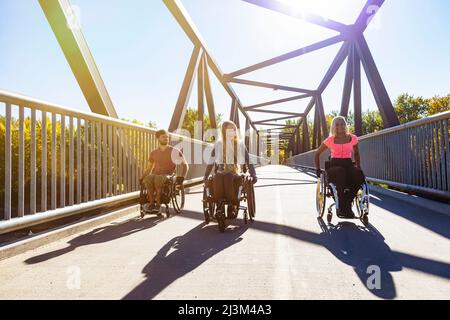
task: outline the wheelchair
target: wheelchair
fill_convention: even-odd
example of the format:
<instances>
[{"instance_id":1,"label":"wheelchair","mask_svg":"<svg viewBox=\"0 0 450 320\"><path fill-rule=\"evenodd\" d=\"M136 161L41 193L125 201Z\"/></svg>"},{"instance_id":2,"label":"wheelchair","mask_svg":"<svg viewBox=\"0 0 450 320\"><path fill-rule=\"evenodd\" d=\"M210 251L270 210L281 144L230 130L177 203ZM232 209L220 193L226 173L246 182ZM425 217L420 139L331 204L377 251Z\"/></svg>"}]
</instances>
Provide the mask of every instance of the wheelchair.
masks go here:
<instances>
[{"instance_id":1,"label":"wheelchair","mask_svg":"<svg viewBox=\"0 0 450 320\"><path fill-rule=\"evenodd\" d=\"M169 207L170 203L171 203L175 213L177 214L181 213L184 207L185 201L185 192L183 184L176 184L176 175L172 173L164 184L161 191L161 206L165 205L165 214L167 218L170 217L170 211ZM156 214L159 216L163 215L155 211L151 211L145 210L144 206L148 203L147 195L148 191L144 183L141 183L140 188L140 215L142 219L147 214Z\"/></svg>"},{"instance_id":2,"label":"wheelchair","mask_svg":"<svg viewBox=\"0 0 450 320\"><path fill-rule=\"evenodd\" d=\"M230 212L232 204L228 203L225 199L216 202L214 197L212 188L214 176L209 176L203 191L203 210L205 223L208 224L212 221L218 222L218 228L220 232L224 232L226 228L226 220L236 219L239 215L239 211L243 211L243 219L245 224L247 224L249 220L253 222L256 212L256 208L254 188L252 178L246 174L241 174L242 182L238 190L238 201L237 212L231 217L227 216L227 211ZM247 202L246 206L240 204L242 202Z\"/></svg>"},{"instance_id":3,"label":"wheelchair","mask_svg":"<svg viewBox=\"0 0 450 320\"><path fill-rule=\"evenodd\" d=\"M326 171L330 166L330 161L325 161L325 168L318 179L316 190L316 207L319 218L323 217L325 211L327 198L331 198L335 201L328 207L327 222L331 224L333 213L332 207L335 207L337 213L339 208L339 200L336 186L331 182L328 181L327 173ZM370 195L367 180L365 180L358 191L356 196L353 200L353 204L356 206L357 212L355 219L359 219L367 227L369 223L369 216ZM339 218L346 219L350 219L345 217L337 215Z\"/></svg>"}]
</instances>

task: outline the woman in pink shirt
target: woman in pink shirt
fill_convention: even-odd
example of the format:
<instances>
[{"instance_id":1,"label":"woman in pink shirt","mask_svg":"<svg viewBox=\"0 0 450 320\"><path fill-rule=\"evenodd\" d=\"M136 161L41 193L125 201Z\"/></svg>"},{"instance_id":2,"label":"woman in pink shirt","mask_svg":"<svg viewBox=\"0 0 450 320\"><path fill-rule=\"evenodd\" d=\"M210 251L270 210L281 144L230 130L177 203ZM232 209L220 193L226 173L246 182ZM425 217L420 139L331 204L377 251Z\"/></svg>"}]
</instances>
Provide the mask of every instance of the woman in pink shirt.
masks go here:
<instances>
[{"instance_id":1,"label":"woman in pink shirt","mask_svg":"<svg viewBox=\"0 0 450 320\"><path fill-rule=\"evenodd\" d=\"M333 119L331 125L331 132L329 137L325 139L315 154L315 166L317 171L317 175L320 176L320 156L326 149L330 149L331 157L331 161L330 166L327 170L328 180L336 185L339 199L339 206L338 215L347 218L353 218L354 214L352 211L352 202L365 178L360 166L360 156L358 146L358 137L349 133L348 126L344 117L338 116ZM355 164L353 164L352 155L354 156Z\"/></svg>"}]
</instances>

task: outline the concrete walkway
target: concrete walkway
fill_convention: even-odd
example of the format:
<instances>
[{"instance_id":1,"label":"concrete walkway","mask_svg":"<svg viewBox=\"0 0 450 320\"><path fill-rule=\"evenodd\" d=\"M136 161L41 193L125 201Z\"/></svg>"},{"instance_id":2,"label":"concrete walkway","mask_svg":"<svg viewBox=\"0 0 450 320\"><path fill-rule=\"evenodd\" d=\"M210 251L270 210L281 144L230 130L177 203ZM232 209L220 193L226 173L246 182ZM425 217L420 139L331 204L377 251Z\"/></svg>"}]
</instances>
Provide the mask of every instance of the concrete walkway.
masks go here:
<instances>
[{"instance_id":1,"label":"concrete walkway","mask_svg":"<svg viewBox=\"0 0 450 320\"><path fill-rule=\"evenodd\" d=\"M257 169L259 180L256 186L257 220L247 226L239 218L223 234L219 233L215 222L205 227L201 210L201 188L188 195L184 214L166 219L148 216L141 220L136 213L90 231L67 238L0 262L0 299L242 299L370 299L374 298L449 299L450 292L450 217L421 209L389 197L374 194L371 199L370 226L366 229L358 220L344 221L334 218L331 225L317 221L315 207L315 177L285 166L268 166Z\"/></svg>"}]
</instances>

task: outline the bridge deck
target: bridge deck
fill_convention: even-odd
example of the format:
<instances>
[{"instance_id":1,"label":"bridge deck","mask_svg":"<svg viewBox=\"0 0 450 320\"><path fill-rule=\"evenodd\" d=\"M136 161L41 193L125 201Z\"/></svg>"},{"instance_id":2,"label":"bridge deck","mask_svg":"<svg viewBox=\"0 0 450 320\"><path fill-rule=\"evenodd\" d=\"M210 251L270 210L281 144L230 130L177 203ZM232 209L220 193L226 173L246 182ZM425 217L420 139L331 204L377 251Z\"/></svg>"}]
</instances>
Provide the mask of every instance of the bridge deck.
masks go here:
<instances>
[{"instance_id":1,"label":"bridge deck","mask_svg":"<svg viewBox=\"0 0 450 320\"><path fill-rule=\"evenodd\" d=\"M83 299L160 298L224 299L335 298L351 299L362 298L420 298L441 299L450 297L450 218L403 203L388 197L372 195L371 226L366 230L359 221L344 222L334 218L331 226L317 223L315 211L315 177L281 165L258 168L259 181L256 187L257 207L257 221L245 227L241 218L223 234L219 233L215 224L204 226L200 209L201 191L195 192L187 197L186 213L166 220L148 216L143 220L137 219L137 213L91 231L64 239L15 257L0 262L0 299L32 298ZM381 273L381 290L369 290L366 286L369 265L379 265ZM71 286L76 283L77 269L80 271L80 289L75 289Z\"/></svg>"}]
</instances>

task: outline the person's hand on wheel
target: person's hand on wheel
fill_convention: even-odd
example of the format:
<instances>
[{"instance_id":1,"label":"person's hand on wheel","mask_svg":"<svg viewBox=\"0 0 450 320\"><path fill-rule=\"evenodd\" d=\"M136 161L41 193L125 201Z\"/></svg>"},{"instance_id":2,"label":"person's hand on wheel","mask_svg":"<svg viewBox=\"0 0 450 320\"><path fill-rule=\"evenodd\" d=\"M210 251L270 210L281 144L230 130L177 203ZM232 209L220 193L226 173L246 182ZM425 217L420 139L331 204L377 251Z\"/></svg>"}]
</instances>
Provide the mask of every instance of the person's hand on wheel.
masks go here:
<instances>
[{"instance_id":1,"label":"person's hand on wheel","mask_svg":"<svg viewBox=\"0 0 450 320\"><path fill-rule=\"evenodd\" d=\"M184 181L184 177L180 176L177 176L175 182L176 185L182 185Z\"/></svg>"}]
</instances>

